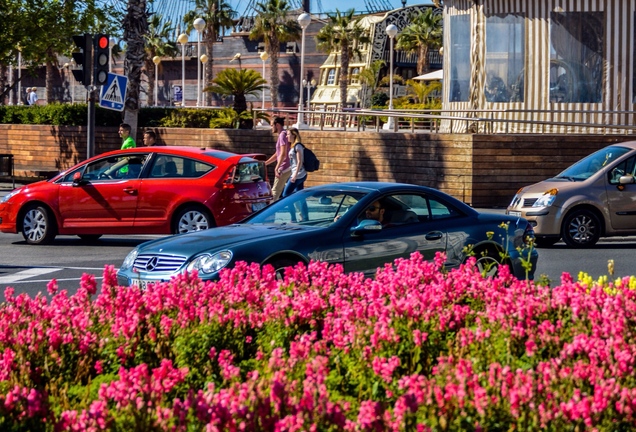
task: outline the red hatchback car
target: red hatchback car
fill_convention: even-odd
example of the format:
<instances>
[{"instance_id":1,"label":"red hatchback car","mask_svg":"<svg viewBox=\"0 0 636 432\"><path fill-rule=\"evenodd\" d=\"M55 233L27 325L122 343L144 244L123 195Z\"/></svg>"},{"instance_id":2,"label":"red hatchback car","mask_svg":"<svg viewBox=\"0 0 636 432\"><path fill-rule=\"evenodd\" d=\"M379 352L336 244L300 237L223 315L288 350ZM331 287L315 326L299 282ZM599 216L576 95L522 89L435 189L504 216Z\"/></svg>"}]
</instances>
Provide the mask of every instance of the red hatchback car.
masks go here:
<instances>
[{"instance_id":1,"label":"red hatchback car","mask_svg":"<svg viewBox=\"0 0 636 432\"><path fill-rule=\"evenodd\" d=\"M14 190L0 200L0 231L8 233L21 232L28 244L48 244L58 235L78 235L81 239L94 240L105 234L167 234L184 233L237 222L270 203L272 199L272 192L266 177L265 156L257 154L241 155L218 150L168 146L164 147L145 147L114 151L102 154L79 164L47 181L37 182Z\"/></svg>"}]
</instances>

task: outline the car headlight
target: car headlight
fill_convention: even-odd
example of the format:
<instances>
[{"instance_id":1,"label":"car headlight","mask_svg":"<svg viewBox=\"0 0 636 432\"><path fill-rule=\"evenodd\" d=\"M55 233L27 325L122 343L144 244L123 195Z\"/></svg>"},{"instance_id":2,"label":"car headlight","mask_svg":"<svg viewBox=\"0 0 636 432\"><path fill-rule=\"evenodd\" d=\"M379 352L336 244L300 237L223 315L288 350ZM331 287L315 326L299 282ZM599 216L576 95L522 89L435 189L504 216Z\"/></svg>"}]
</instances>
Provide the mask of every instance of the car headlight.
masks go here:
<instances>
[{"instance_id":1,"label":"car headlight","mask_svg":"<svg viewBox=\"0 0 636 432\"><path fill-rule=\"evenodd\" d=\"M22 188L20 188L12 191L0 199L0 203L4 203L8 201L13 197L18 194L22 191Z\"/></svg>"},{"instance_id":2,"label":"car headlight","mask_svg":"<svg viewBox=\"0 0 636 432\"><path fill-rule=\"evenodd\" d=\"M127 255L122 264L120 269L122 270L126 270L131 269L138 255L139 251L136 247Z\"/></svg>"},{"instance_id":3,"label":"car headlight","mask_svg":"<svg viewBox=\"0 0 636 432\"><path fill-rule=\"evenodd\" d=\"M233 256L232 252L228 250L223 250L212 255L208 254L204 254L197 257L187 265L187 270L190 271L196 270L200 273L208 274L217 272L226 266L231 260Z\"/></svg>"},{"instance_id":4,"label":"car headlight","mask_svg":"<svg viewBox=\"0 0 636 432\"><path fill-rule=\"evenodd\" d=\"M558 195L558 190L556 189L551 189L547 191L534 203L532 207L547 207L551 206L556 198L557 193Z\"/></svg>"}]
</instances>

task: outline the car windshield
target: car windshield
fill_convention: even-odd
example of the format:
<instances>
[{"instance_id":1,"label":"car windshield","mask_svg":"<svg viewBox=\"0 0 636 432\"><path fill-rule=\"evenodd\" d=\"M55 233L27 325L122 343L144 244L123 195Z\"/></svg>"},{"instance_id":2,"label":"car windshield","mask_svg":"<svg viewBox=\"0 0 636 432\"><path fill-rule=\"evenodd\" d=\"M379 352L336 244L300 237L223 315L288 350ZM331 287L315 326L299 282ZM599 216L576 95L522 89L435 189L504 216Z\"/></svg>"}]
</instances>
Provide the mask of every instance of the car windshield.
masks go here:
<instances>
[{"instance_id":1,"label":"car windshield","mask_svg":"<svg viewBox=\"0 0 636 432\"><path fill-rule=\"evenodd\" d=\"M573 181L582 181L586 180L602 169L632 150L628 148L619 146L611 146L600 150L582 159L569 167L558 175L555 178L564 178Z\"/></svg>"},{"instance_id":2,"label":"car windshield","mask_svg":"<svg viewBox=\"0 0 636 432\"><path fill-rule=\"evenodd\" d=\"M245 222L251 224L285 224L294 223L298 224L325 227L329 226L360 201L367 194L362 192L323 191L315 191L307 190L295 193L289 197L275 202L260 212L248 218Z\"/></svg>"}]
</instances>

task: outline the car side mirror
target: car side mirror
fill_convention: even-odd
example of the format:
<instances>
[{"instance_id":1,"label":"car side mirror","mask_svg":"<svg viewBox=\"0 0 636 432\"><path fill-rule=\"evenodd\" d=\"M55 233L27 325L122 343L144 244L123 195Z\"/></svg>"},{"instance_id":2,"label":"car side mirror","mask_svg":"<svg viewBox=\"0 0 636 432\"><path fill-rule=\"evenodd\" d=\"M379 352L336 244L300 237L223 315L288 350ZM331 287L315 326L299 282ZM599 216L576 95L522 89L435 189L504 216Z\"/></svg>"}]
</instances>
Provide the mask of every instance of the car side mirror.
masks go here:
<instances>
[{"instance_id":1,"label":"car side mirror","mask_svg":"<svg viewBox=\"0 0 636 432\"><path fill-rule=\"evenodd\" d=\"M82 172L80 171L76 172L73 175L72 181L73 187L76 187L81 185L85 183L86 182L82 180Z\"/></svg>"},{"instance_id":2,"label":"car side mirror","mask_svg":"<svg viewBox=\"0 0 636 432\"><path fill-rule=\"evenodd\" d=\"M634 176L630 175L624 175L619 178L619 184L622 185L632 184L636 182L635 181Z\"/></svg>"},{"instance_id":3,"label":"car side mirror","mask_svg":"<svg viewBox=\"0 0 636 432\"><path fill-rule=\"evenodd\" d=\"M320 204L323 205L331 205L333 202L331 197L326 196L322 196L319 201Z\"/></svg>"},{"instance_id":4,"label":"car side mirror","mask_svg":"<svg viewBox=\"0 0 636 432\"><path fill-rule=\"evenodd\" d=\"M382 225L379 221L371 219L364 219L357 225L351 228L351 235L359 235L367 231L378 231L382 230Z\"/></svg>"}]
</instances>

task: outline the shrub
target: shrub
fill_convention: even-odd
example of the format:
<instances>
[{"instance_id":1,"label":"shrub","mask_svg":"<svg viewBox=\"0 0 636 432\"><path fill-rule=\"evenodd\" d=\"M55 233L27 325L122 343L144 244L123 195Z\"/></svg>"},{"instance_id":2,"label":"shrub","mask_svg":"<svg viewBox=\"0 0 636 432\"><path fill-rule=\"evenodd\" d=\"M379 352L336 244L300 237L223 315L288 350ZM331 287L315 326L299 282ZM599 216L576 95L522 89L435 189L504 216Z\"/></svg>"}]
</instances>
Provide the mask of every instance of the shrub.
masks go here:
<instances>
[{"instance_id":1,"label":"shrub","mask_svg":"<svg viewBox=\"0 0 636 432\"><path fill-rule=\"evenodd\" d=\"M193 275L183 274L169 283L156 284L145 291L117 287L113 267L106 267L100 294L94 276L85 275L75 296L58 290L54 280L49 285L50 298L15 295L10 287L5 290L6 303L0 306L0 416L1 430L362 430L525 430L633 430L636 426L636 354L636 277L594 281L582 274L579 282L564 273L560 287L543 286L513 278L504 266L496 278L482 278L472 258L457 270L445 271L443 254L430 263L415 254L380 269L373 280L358 274L344 274L341 267L314 262L287 269L284 280L278 281L271 266L240 264L222 273L219 282L202 282Z\"/></svg>"}]
</instances>

